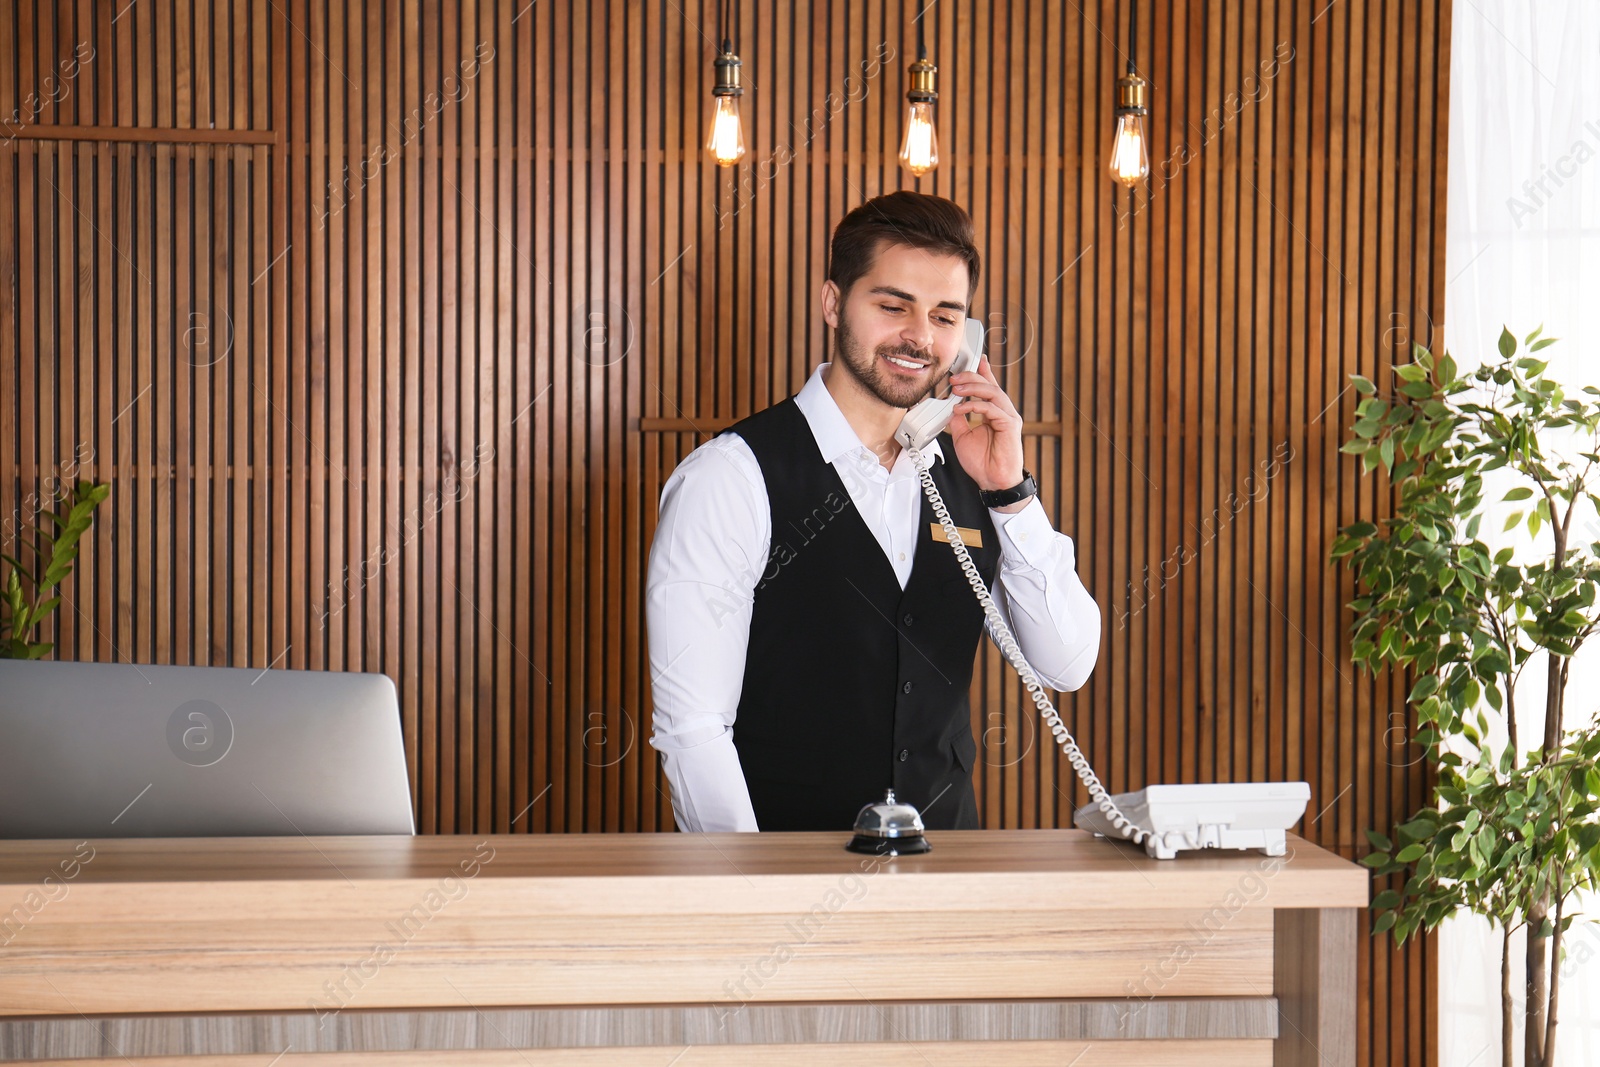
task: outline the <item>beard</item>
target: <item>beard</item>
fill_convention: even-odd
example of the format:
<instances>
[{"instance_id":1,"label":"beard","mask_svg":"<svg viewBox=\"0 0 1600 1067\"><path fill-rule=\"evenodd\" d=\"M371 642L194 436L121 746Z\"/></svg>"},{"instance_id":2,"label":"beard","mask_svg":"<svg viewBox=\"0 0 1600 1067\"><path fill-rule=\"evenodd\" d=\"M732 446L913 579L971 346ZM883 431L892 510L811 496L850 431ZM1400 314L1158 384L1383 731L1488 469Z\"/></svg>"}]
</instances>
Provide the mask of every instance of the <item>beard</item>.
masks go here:
<instances>
[{"instance_id":1,"label":"beard","mask_svg":"<svg viewBox=\"0 0 1600 1067\"><path fill-rule=\"evenodd\" d=\"M937 369L937 362L931 350L920 350L903 343L880 346L875 352L868 352L849 329L848 316L841 312L837 336L839 361L849 373L880 401L892 407L908 409L927 396L940 379ZM930 360L930 368L915 378L900 378L886 369L879 357L890 355Z\"/></svg>"}]
</instances>

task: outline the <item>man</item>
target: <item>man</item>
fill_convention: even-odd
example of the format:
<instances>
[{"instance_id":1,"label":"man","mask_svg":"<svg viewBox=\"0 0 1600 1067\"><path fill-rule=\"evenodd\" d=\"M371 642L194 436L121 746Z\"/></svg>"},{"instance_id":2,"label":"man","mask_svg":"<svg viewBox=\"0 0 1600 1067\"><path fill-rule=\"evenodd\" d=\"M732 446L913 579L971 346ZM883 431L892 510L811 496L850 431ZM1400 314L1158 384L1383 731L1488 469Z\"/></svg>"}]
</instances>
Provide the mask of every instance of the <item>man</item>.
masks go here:
<instances>
[{"instance_id":1,"label":"man","mask_svg":"<svg viewBox=\"0 0 1600 1067\"><path fill-rule=\"evenodd\" d=\"M969 216L950 200L900 190L851 210L834 231L828 277L821 289L822 318L837 332L837 361L820 365L797 395L742 421L697 449L679 465L664 487L645 589L657 748L670 784L677 826L684 831L849 830L861 805L881 800L886 787L919 808L929 829L978 827L971 777L976 754L967 695L984 615L926 499L911 459L892 438L906 410L944 384L962 397L945 432L922 453L987 585L1042 682L1062 691L1082 687L1098 656L1100 610L1076 575L1073 541L1053 530L1023 465L1022 420L984 359L976 372L950 376L981 267Z\"/></svg>"}]
</instances>

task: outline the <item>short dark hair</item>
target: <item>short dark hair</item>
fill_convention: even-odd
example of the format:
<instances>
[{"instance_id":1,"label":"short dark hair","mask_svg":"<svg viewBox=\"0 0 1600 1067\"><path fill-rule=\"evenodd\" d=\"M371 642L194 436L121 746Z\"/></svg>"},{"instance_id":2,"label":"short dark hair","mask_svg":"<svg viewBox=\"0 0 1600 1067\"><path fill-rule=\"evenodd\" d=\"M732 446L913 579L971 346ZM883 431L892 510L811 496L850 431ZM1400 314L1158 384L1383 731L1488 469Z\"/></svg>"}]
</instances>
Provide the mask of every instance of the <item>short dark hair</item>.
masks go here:
<instances>
[{"instance_id":1,"label":"short dark hair","mask_svg":"<svg viewBox=\"0 0 1600 1067\"><path fill-rule=\"evenodd\" d=\"M961 206L945 198L903 189L873 198L850 211L836 227L832 239L828 276L839 288L843 297L857 280L866 274L882 246L898 244L962 258L969 271L968 305L978 285L981 265L970 216Z\"/></svg>"}]
</instances>

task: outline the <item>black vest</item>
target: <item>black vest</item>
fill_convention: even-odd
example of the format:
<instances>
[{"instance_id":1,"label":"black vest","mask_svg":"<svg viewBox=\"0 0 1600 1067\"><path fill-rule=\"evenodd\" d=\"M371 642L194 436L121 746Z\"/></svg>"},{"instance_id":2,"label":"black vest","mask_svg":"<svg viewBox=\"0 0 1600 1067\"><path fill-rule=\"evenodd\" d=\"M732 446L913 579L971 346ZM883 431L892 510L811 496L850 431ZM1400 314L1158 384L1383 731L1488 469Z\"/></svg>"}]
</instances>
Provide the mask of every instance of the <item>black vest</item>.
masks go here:
<instances>
[{"instance_id":1,"label":"black vest","mask_svg":"<svg viewBox=\"0 0 1600 1067\"><path fill-rule=\"evenodd\" d=\"M804 415L792 397L729 428L746 441L760 464L770 502L772 543L754 594L748 652L733 736L760 830L849 831L861 806L882 800L886 788L918 808L929 829L974 829L979 826L971 776L977 750L971 729L968 690L984 616L949 545L931 537L935 516L924 493L913 567L905 590L835 469L824 460ZM939 435L945 462L933 464L933 478L957 526L981 531L983 545L969 550L991 589L1000 561L996 533L972 479L959 467L949 435Z\"/></svg>"}]
</instances>

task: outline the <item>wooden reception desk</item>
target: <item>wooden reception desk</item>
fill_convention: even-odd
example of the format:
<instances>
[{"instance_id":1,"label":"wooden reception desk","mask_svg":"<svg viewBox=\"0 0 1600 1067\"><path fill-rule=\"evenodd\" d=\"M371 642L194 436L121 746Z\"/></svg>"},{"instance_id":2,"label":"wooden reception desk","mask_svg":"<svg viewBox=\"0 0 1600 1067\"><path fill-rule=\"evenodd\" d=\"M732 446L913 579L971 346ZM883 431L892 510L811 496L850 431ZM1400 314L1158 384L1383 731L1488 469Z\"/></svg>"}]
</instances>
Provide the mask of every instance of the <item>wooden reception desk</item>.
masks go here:
<instances>
[{"instance_id":1,"label":"wooden reception desk","mask_svg":"<svg viewBox=\"0 0 1600 1067\"><path fill-rule=\"evenodd\" d=\"M157 1065L306 1063L514 1065L897 1064L1254 1065L1354 1065L1357 910L1367 902L1367 872L1295 837L1283 859L1248 853L1192 855L1156 862L1135 848L1065 831L935 832L931 854L882 860L845 851L843 834L260 838L0 842L0 978L0 1059Z\"/></svg>"}]
</instances>

